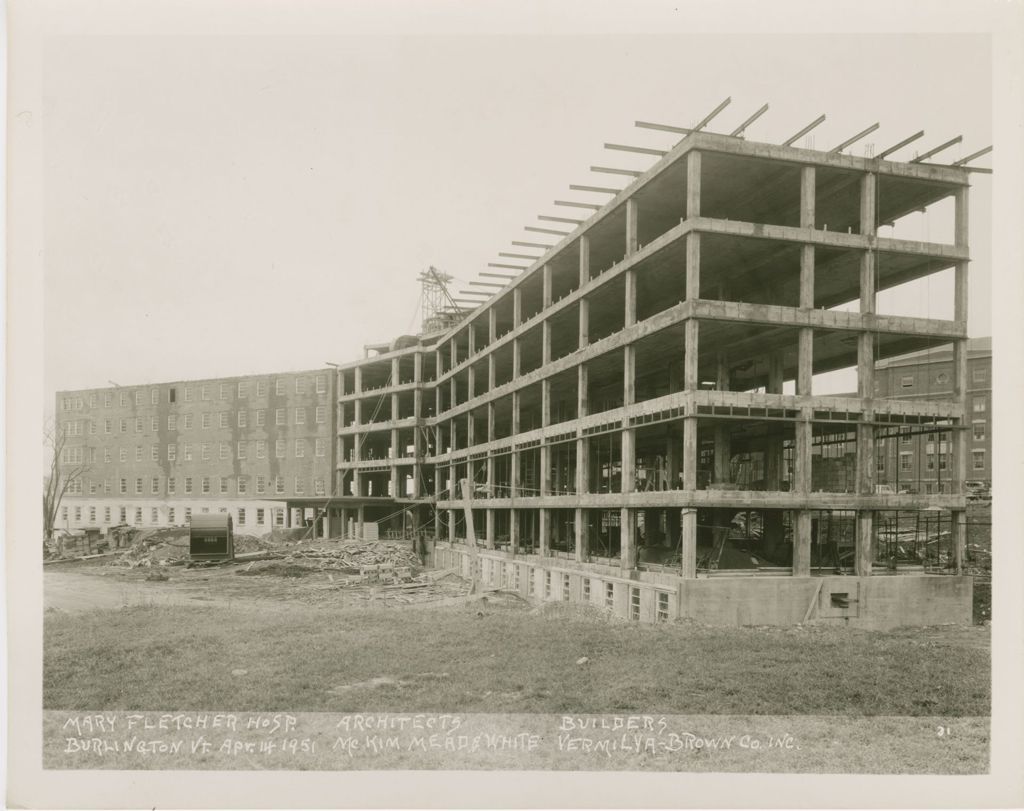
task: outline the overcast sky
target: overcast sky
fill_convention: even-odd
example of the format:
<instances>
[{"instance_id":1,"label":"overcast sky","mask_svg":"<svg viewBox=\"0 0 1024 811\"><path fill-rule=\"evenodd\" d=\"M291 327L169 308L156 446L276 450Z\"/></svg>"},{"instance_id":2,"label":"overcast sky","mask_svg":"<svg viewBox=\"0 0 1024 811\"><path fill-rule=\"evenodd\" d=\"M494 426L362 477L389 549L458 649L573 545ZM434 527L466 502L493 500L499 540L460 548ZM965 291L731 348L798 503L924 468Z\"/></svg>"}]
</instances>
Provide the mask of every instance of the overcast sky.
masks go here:
<instances>
[{"instance_id":1,"label":"overcast sky","mask_svg":"<svg viewBox=\"0 0 1024 811\"><path fill-rule=\"evenodd\" d=\"M732 104L710 128L729 131L766 101L772 108L746 133L749 139L779 143L824 112L828 120L813 133L815 148L830 148L877 121L882 127L849 151L859 156L870 143L877 152L924 128L925 138L894 156L906 158L962 133L964 141L935 158L950 162L993 143L988 37L937 35L662 35L349 35L325 23L320 36L225 36L223 24L210 36L63 37L50 39L44 57L45 397L51 410L54 390L308 368L357 359L363 347L419 328L417 273L432 264L466 281L475 277L543 214L565 214L550 203L569 196L568 183L609 185L610 176L588 172L592 163L643 169L654 160L602 149L605 140L666 148L675 137L633 127L637 119L687 126L731 95ZM987 336L991 328L990 176L973 175L970 334ZM937 280L884 306L909 314L948 317L953 294L947 278ZM924 239L949 232L949 211L912 216L902 235ZM304 30L318 32L314 16Z\"/></svg>"}]
</instances>

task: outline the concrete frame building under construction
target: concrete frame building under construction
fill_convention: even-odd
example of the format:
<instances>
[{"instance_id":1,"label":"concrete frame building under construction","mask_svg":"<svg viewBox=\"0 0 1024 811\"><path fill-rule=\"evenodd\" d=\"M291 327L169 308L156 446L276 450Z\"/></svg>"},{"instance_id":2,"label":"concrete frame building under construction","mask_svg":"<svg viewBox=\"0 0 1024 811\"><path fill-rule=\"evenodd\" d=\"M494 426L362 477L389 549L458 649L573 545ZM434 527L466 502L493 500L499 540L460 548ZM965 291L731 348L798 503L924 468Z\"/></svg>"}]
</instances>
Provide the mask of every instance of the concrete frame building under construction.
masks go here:
<instances>
[{"instance_id":1,"label":"concrete frame building under construction","mask_svg":"<svg viewBox=\"0 0 1024 811\"><path fill-rule=\"evenodd\" d=\"M812 617L868 626L970 621L972 585L962 573L965 528L968 222L969 171L967 167L842 154L693 131L645 172L628 172L634 180L585 220L558 219L576 226L521 272L449 330L378 349L375 355L339 368L338 500L379 496L406 501L419 526L433 521L434 559L535 598L593 602L641 621L683 617L715 623L794 623ZM949 432L954 486L942 493L897 493L876 485L876 449L887 436ZM933 347L949 348L953 358L951 395L911 400L876 395L875 364L887 358ZM893 518L936 509L949 516L949 553L929 570L901 565L883 534ZM878 292L946 270L955 277L951 319L879 313ZM913 241L878 234L885 225L952 199L954 227L945 241ZM843 368L856 372L856 395L816 393L816 376ZM838 456L849 457L848 475L834 475ZM361 508L345 520L369 520Z\"/></svg>"}]
</instances>

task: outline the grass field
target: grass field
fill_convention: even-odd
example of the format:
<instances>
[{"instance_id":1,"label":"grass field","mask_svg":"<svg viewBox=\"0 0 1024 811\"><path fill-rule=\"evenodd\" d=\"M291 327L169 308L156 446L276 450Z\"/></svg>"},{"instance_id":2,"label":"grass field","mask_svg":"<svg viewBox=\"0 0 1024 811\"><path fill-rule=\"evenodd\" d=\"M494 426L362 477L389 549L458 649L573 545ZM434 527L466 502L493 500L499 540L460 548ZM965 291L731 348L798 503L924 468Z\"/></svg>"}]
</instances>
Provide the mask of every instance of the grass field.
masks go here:
<instances>
[{"instance_id":1,"label":"grass field","mask_svg":"<svg viewBox=\"0 0 1024 811\"><path fill-rule=\"evenodd\" d=\"M222 709L242 710L539 713L610 713L634 711L686 714L909 716L985 716L990 712L988 628L939 628L866 633L839 628L707 628L682 624L644 626L608 620L597 613L555 604L539 612L478 605L415 610L337 611L310 609L146 607L71 615L48 611L45 624L44 707L51 710Z\"/></svg>"}]
</instances>

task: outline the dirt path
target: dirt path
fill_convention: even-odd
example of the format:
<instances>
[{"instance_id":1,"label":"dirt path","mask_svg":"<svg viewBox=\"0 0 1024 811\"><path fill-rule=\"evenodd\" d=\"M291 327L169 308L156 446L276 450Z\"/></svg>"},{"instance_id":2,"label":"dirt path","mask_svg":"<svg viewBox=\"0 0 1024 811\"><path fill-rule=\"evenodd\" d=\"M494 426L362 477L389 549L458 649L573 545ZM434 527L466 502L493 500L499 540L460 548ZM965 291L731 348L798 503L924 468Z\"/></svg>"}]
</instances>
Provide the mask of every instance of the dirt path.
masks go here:
<instances>
[{"instance_id":1,"label":"dirt path","mask_svg":"<svg viewBox=\"0 0 1024 811\"><path fill-rule=\"evenodd\" d=\"M176 587L168 583L141 580L133 581L72 571L47 571L44 575L44 607L75 613L96 609L108 609L144 605L229 605L228 601L197 589L192 583L186 588Z\"/></svg>"}]
</instances>

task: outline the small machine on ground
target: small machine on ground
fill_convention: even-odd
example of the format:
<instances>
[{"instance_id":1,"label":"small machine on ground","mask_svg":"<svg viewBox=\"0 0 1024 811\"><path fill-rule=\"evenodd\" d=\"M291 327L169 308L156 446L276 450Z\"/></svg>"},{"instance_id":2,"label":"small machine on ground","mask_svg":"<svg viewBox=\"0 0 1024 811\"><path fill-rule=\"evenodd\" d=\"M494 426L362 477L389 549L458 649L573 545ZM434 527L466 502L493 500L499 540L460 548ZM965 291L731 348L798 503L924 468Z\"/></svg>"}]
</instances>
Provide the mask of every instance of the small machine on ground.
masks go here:
<instances>
[{"instance_id":1,"label":"small machine on ground","mask_svg":"<svg viewBox=\"0 0 1024 811\"><path fill-rule=\"evenodd\" d=\"M232 517L227 513L193 515L190 522L190 561L215 561L232 560L234 556Z\"/></svg>"}]
</instances>

